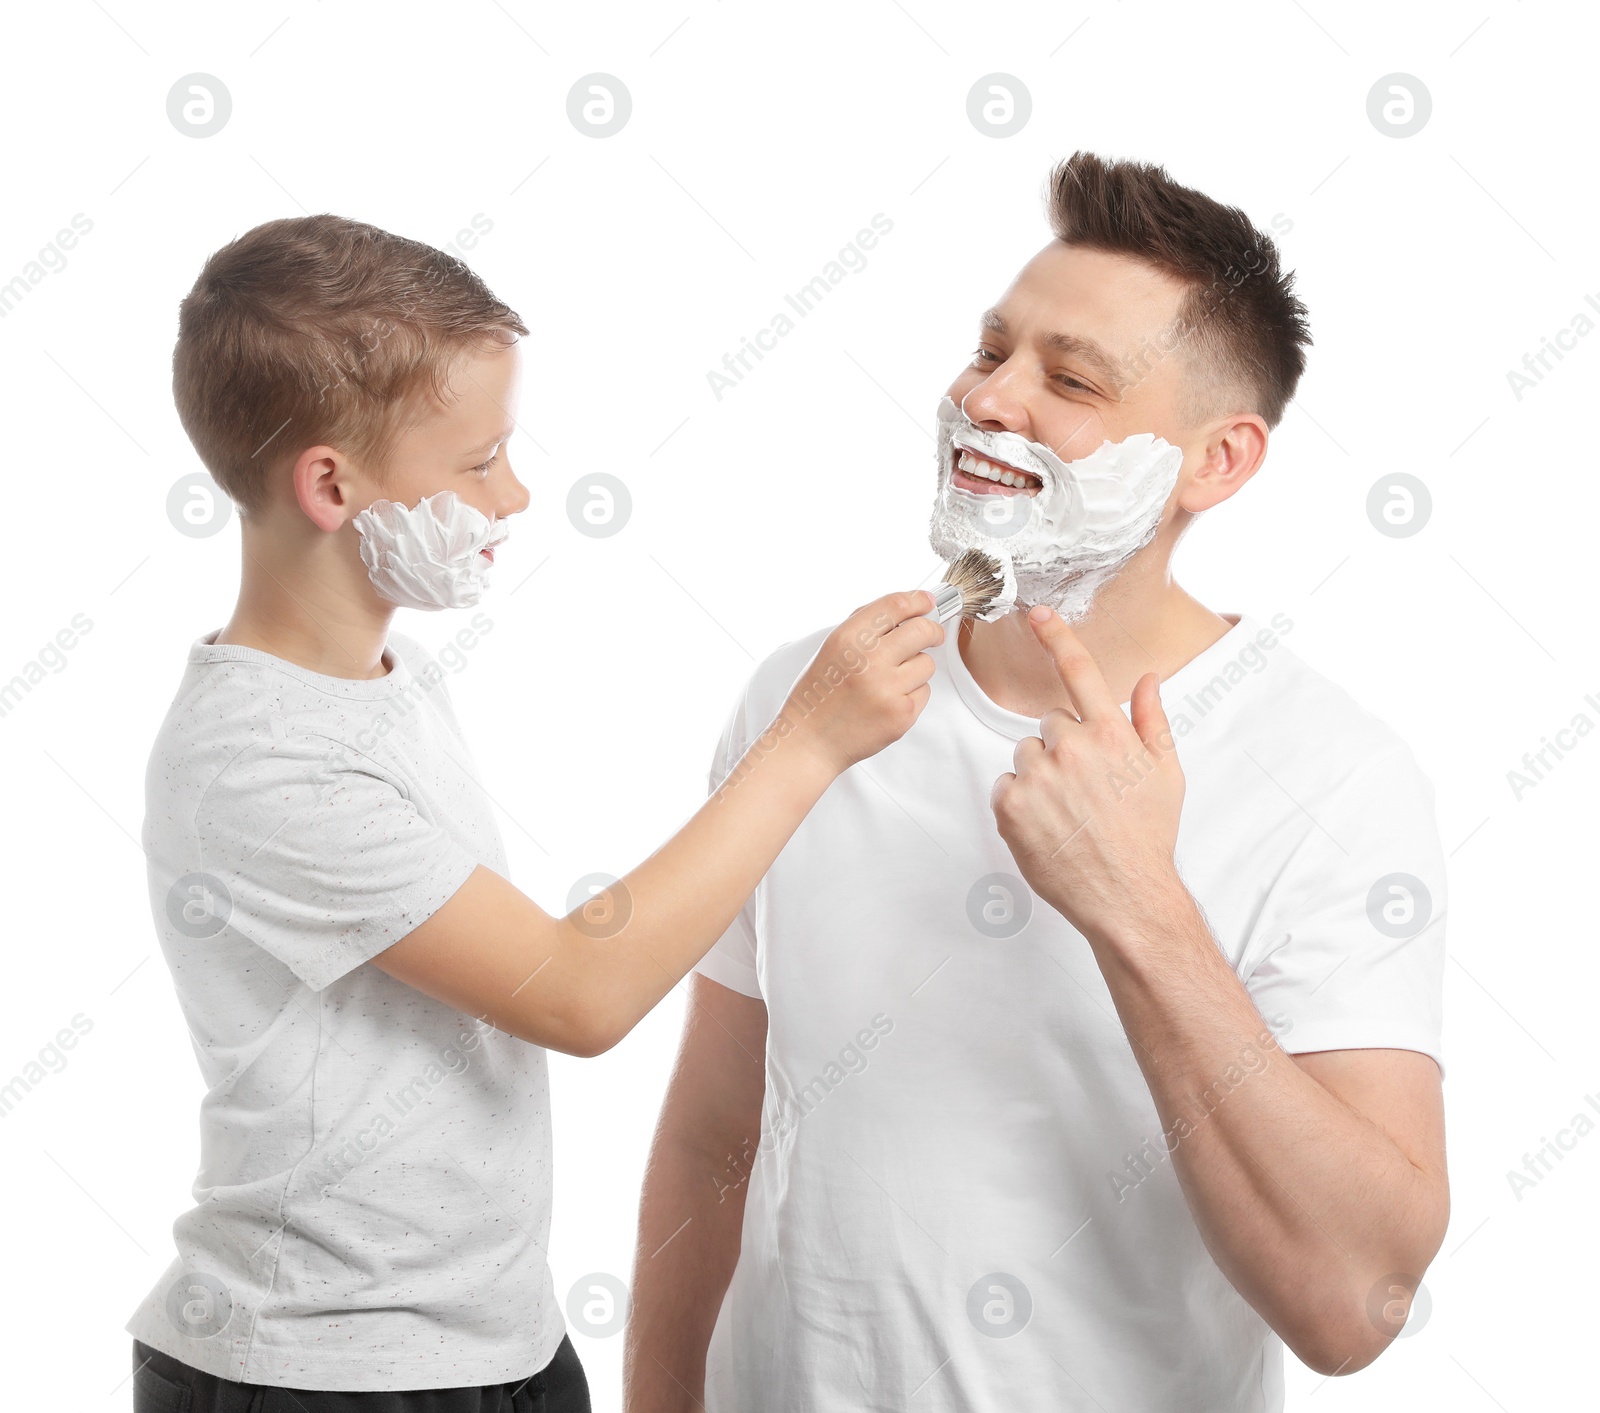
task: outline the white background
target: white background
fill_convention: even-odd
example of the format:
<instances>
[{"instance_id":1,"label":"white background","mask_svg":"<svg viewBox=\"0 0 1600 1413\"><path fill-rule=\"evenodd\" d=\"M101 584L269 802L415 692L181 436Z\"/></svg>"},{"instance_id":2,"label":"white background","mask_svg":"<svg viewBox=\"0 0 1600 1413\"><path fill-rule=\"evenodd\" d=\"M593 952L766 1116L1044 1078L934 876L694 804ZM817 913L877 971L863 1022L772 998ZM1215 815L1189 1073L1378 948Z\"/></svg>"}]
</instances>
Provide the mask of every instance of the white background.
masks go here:
<instances>
[{"instance_id":1,"label":"white background","mask_svg":"<svg viewBox=\"0 0 1600 1413\"><path fill-rule=\"evenodd\" d=\"M1427 1282L1432 1316L1364 1373L1330 1383L1288 1361L1292 1409L1569 1408L1591 1316L1600 1135L1586 1137L1519 1202L1506 1174L1599 1094L1590 825L1600 742L1589 736L1519 801L1506 773L1579 712L1600 723L1600 670L1592 621L1596 468L1589 431L1600 338L1582 340L1519 400L1506 375L1600 294L1592 131L1594 19L1577 6L1264 3L1229 6L894 3L609 5L105 4L21 7L7 18L8 187L0 275L29 285L0 319L7 439L0 681L22 670L80 612L93 628L0 722L7 798L7 979L0 991L0 1083L81 1012L90 1034L2 1119L8 1277L1 1290L7 1407L63 1379L76 1409L129 1407L127 1315L162 1269L196 1166L197 1071L149 920L139 836L145 755L193 639L227 619L237 572L237 521L210 539L178 534L165 513L169 487L199 467L169 400L176 307L209 251L265 219L331 210L445 247L476 218L493 226L465 256L532 328L521 432L510 449L534 500L499 560L489 634L449 684L501 814L516 881L553 910L581 874L630 868L694 809L720 723L756 659L878 594L926 579L933 407L974 343L975 319L1048 236L1039 193L1051 163L1080 147L1153 161L1278 233L1315 329L1309 371L1256 480L1188 535L1177 573L1214 610L1292 617L1291 646L1407 737L1437 788L1439 825L1451 861L1446 1051L1454 1222ZM600 1060L555 1059L557 1285L598 1270L627 1276L641 1166L682 1016L680 992ZM867 261L719 403L705 377L880 212L894 224ZM568 487L597 469L624 479L635 508L621 534L587 539L566 518ZM1434 507L1420 534L1389 539L1366 518L1368 489L1395 470L1422 478ZM619 134L595 140L568 122L567 91L596 70L622 79L634 108ZM1020 79L1034 106L1021 133L995 140L967 119L967 91L993 71ZM1434 106L1420 133L1395 139L1368 121L1368 90L1395 71L1420 78ZM215 75L233 98L227 126L198 140L168 121L168 90L192 72ZM618 1407L621 1340L578 1337L599 1409ZM29 284L29 264L79 212L93 223L59 270ZM403 629L436 644L461 622L406 614Z\"/></svg>"}]
</instances>

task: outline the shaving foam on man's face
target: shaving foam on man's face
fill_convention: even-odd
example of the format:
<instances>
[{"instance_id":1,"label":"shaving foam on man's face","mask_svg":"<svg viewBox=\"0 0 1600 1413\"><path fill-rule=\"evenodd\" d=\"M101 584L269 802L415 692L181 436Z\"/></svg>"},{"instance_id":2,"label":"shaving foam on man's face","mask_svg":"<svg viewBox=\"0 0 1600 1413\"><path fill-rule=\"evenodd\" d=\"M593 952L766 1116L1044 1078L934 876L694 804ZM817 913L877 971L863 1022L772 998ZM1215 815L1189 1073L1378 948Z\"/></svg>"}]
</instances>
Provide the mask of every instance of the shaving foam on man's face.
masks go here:
<instances>
[{"instance_id":1,"label":"shaving foam on man's face","mask_svg":"<svg viewBox=\"0 0 1600 1413\"><path fill-rule=\"evenodd\" d=\"M510 532L504 517L491 520L450 491L440 491L409 508L393 500L378 500L355 517L354 525L360 540L360 553L374 587L385 598L401 606L425 611L475 606L487 586L495 548Z\"/></svg>"},{"instance_id":2,"label":"shaving foam on man's face","mask_svg":"<svg viewBox=\"0 0 1600 1413\"><path fill-rule=\"evenodd\" d=\"M971 547L982 548L1008 564L1017 582L1014 601L997 604L985 618L991 621L1011 609L1048 605L1070 622L1083 618L1097 592L1140 549L1154 538L1182 465L1182 450L1148 431L1102 445L1087 456L1063 462L1051 448L1011 432L981 430L946 395L938 405L936 438L937 494L930 525L930 544L938 556L950 560Z\"/></svg>"}]
</instances>

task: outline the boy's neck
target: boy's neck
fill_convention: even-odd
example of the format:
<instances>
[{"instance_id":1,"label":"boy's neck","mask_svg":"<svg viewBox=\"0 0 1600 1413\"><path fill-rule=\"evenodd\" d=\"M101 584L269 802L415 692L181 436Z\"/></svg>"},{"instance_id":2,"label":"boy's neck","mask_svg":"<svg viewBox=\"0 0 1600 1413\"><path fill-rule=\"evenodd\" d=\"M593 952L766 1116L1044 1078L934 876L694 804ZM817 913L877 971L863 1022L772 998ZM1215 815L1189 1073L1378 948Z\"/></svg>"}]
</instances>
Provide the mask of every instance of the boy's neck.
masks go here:
<instances>
[{"instance_id":1,"label":"boy's neck","mask_svg":"<svg viewBox=\"0 0 1600 1413\"><path fill-rule=\"evenodd\" d=\"M240 592L234 613L214 642L252 647L321 675L351 679L372 679L388 675L384 654L394 609L377 599L362 565L357 579L332 535L317 533L286 538L254 532L246 519L242 531L243 550Z\"/></svg>"},{"instance_id":2,"label":"boy's neck","mask_svg":"<svg viewBox=\"0 0 1600 1413\"><path fill-rule=\"evenodd\" d=\"M1231 625L1166 577L1152 582L1128 581L1119 576L1096 597L1086 618L1070 626L1095 661L1117 701L1127 703L1139 678L1154 670L1163 681L1229 631ZM1036 719L1055 708L1074 710L1049 657L1037 641L1024 613L1014 612L993 623L970 622L962 626L959 650L976 683L993 702L1005 709Z\"/></svg>"}]
</instances>

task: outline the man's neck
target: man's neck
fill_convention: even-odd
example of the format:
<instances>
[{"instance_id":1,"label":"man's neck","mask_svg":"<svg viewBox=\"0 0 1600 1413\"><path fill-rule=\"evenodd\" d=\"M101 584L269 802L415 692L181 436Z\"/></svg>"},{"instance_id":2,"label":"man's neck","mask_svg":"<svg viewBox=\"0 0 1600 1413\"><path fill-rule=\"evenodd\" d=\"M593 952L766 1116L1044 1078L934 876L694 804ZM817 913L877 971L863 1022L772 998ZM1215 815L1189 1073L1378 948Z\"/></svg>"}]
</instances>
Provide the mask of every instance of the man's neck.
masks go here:
<instances>
[{"instance_id":1,"label":"man's neck","mask_svg":"<svg viewBox=\"0 0 1600 1413\"><path fill-rule=\"evenodd\" d=\"M255 534L245 522L240 594L232 617L215 642L252 647L319 674L350 679L371 679L388 675L383 656L394 609L376 601L363 567L358 578L330 534L299 538L289 543Z\"/></svg>"},{"instance_id":2,"label":"man's neck","mask_svg":"<svg viewBox=\"0 0 1600 1413\"><path fill-rule=\"evenodd\" d=\"M1163 681L1224 635L1232 625L1193 598L1170 579L1157 583L1128 582L1119 576L1097 596L1087 616L1071 626L1097 664L1116 700L1126 704L1138 679L1152 670ZM1072 710L1072 704L1050 660L1035 637L1024 614L1017 611L993 623L970 622L962 626L959 650L977 685L997 706L1036 719L1055 708Z\"/></svg>"}]
</instances>

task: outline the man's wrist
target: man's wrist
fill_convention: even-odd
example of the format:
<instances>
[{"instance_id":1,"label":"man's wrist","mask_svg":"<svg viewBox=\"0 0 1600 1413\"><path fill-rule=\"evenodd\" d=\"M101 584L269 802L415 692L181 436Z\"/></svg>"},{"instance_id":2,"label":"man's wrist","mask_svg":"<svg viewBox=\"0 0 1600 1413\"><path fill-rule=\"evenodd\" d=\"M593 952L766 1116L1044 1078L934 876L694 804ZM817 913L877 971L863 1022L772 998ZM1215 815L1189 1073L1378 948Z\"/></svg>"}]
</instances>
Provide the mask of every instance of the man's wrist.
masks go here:
<instances>
[{"instance_id":1,"label":"man's wrist","mask_svg":"<svg viewBox=\"0 0 1600 1413\"><path fill-rule=\"evenodd\" d=\"M1182 945L1197 924L1204 930L1205 925L1195 900L1173 865L1140 876L1138 883L1129 895L1129 905L1087 937L1094 949L1126 959L1169 944Z\"/></svg>"}]
</instances>

